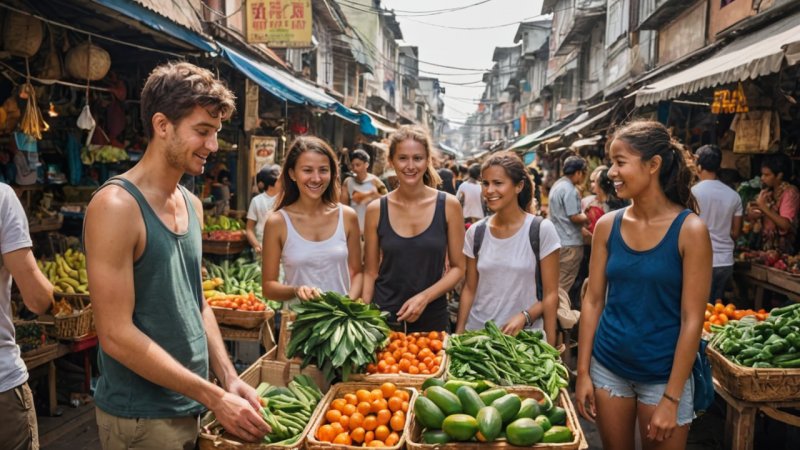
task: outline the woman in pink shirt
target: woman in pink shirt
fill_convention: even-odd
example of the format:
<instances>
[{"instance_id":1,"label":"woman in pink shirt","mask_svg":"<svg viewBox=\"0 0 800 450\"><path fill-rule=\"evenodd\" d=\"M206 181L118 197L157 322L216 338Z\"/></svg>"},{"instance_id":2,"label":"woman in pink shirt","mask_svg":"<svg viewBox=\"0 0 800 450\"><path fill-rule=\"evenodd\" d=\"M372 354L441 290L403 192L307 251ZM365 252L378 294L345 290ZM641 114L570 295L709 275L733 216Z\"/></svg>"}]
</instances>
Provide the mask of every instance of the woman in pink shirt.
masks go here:
<instances>
[{"instance_id":1,"label":"woman in pink shirt","mask_svg":"<svg viewBox=\"0 0 800 450\"><path fill-rule=\"evenodd\" d=\"M791 162L788 156L782 153L777 153L764 158L761 165L761 180L764 186L756 201L750 205L751 218L762 218L762 250L776 250L789 254L795 254L796 233L798 226L798 214L800 207L800 192L797 187L788 182L791 172Z\"/></svg>"}]
</instances>

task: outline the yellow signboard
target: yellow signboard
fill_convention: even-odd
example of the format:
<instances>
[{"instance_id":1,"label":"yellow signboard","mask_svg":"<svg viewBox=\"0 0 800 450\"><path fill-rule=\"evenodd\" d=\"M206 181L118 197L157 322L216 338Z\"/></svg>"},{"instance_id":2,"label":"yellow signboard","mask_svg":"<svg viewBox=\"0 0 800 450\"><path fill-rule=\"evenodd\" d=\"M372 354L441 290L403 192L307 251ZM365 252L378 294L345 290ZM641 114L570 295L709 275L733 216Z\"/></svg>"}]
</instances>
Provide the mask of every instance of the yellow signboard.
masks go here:
<instances>
[{"instance_id":1,"label":"yellow signboard","mask_svg":"<svg viewBox=\"0 0 800 450\"><path fill-rule=\"evenodd\" d=\"M270 47L279 48L310 47L312 32L312 11L311 0L246 0L247 38L248 43L265 43Z\"/></svg>"},{"instance_id":2,"label":"yellow signboard","mask_svg":"<svg viewBox=\"0 0 800 450\"><path fill-rule=\"evenodd\" d=\"M746 96L741 83L740 82L735 90L720 89L714 91L714 99L711 105L711 112L714 114L728 114L749 112L749 109Z\"/></svg>"}]
</instances>

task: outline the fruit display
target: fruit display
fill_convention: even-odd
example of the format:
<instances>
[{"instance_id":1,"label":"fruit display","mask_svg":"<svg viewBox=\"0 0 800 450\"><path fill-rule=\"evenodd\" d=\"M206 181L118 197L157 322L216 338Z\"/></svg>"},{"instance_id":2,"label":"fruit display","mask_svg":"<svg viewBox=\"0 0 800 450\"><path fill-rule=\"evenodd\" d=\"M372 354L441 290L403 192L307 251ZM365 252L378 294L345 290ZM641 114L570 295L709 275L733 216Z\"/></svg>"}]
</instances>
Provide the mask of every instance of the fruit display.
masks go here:
<instances>
[{"instance_id":1,"label":"fruit display","mask_svg":"<svg viewBox=\"0 0 800 450\"><path fill-rule=\"evenodd\" d=\"M242 220L228 217L223 215L218 216L206 215L204 218L203 239L217 241L237 241L246 240L245 225Z\"/></svg>"},{"instance_id":2,"label":"fruit display","mask_svg":"<svg viewBox=\"0 0 800 450\"><path fill-rule=\"evenodd\" d=\"M238 258L232 262L225 260L220 264L215 264L207 260L202 261L205 269L203 284L204 298L210 299L227 295L235 295L246 296L253 293L258 300L265 301L273 309L277 310L281 308L281 302L269 301L263 297L262 288L261 266L259 262L253 262L243 258Z\"/></svg>"},{"instance_id":3,"label":"fruit display","mask_svg":"<svg viewBox=\"0 0 800 450\"><path fill-rule=\"evenodd\" d=\"M387 382L369 391L364 387L336 396L327 407L319 427L314 432L314 437L320 442L352 446L375 447L392 447L398 445L403 436L411 395L409 391ZM340 392L349 390L345 388Z\"/></svg>"},{"instance_id":4,"label":"fruit display","mask_svg":"<svg viewBox=\"0 0 800 450\"><path fill-rule=\"evenodd\" d=\"M266 303L256 298L252 292L247 295L242 295L224 294L213 297L207 299L209 305L213 307L225 308L242 311L264 311L268 308Z\"/></svg>"},{"instance_id":5,"label":"fruit display","mask_svg":"<svg viewBox=\"0 0 800 450\"><path fill-rule=\"evenodd\" d=\"M389 336L389 344L383 350L378 353L378 362L368 364L366 370L368 374L379 374L401 373L414 375L419 374L437 374L442 364L445 353L443 341L447 333L432 331L428 333L417 332L408 334L400 332L392 332Z\"/></svg>"},{"instance_id":6,"label":"fruit display","mask_svg":"<svg viewBox=\"0 0 800 450\"><path fill-rule=\"evenodd\" d=\"M444 444L452 442L493 442L503 440L514 446L531 446L538 443L568 443L574 440L575 434L567 425L567 411L555 405L551 397L539 390L535 391L539 398L524 397L485 380L472 383L458 382L449 384L437 379L429 379L423 385L425 394L416 398L413 407L413 418L422 429L420 441L425 444Z\"/></svg>"},{"instance_id":7,"label":"fruit display","mask_svg":"<svg viewBox=\"0 0 800 450\"><path fill-rule=\"evenodd\" d=\"M740 252L737 256L737 260L742 261L747 261L787 272L791 274L800 276L800 254L794 255L790 255L773 250L766 251L746 251Z\"/></svg>"},{"instance_id":8,"label":"fruit display","mask_svg":"<svg viewBox=\"0 0 800 450\"><path fill-rule=\"evenodd\" d=\"M129 155L124 149L109 145L90 145L82 148L80 158L81 156L81 162L86 165L91 165L95 163L116 163L122 161L126 161L130 159Z\"/></svg>"},{"instance_id":9,"label":"fruit display","mask_svg":"<svg viewBox=\"0 0 800 450\"><path fill-rule=\"evenodd\" d=\"M568 386L569 372L560 359L558 350L548 344L543 338L541 333L524 330L513 337L505 334L490 320L483 330L470 331L463 334L450 336L446 350L449 360L448 379L457 379L474 381L486 379L501 385L530 385L540 389L555 399L561 388Z\"/></svg>"},{"instance_id":10,"label":"fruit display","mask_svg":"<svg viewBox=\"0 0 800 450\"><path fill-rule=\"evenodd\" d=\"M86 270L86 257L82 252L68 248L63 254L56 254L53 260L49 261L36 260L38 267L53 285L54 291L58 293L75 294L89 294L88 283L88 278Z\"/></svg>"},{"instance_id":11,"label":"fruit display","mask_svg":"<svg viewBox=\"0 0 800 450\"><path fill-rule=\"evenodd\" d=\"M328 382L337 378L347 381L351 373L363 373L368 363L376 363L376 352L386 346L390 331L386 319L388 312L382 312L373 304L365 304L334 292L325 292L318 299L290 306L297 316L292 326L292 335L286 349L286 355L290 358L297 356L302 358L302 368L314 363L322 371Z\"/></svg>"},{"instance_id":12,"label":"fruit display","mask_svg":"<svg viewBox=\"0 0 800 450\"><path fill-rule=\"evenodd\" d=\"M708 343L728 359L739 365L757 368L800 368L800 303L796 303L789 306L772 309L767 317L762 321L751 315L727 322L724 326L712 325L711 330L716 334Z\"/></svg>"},{"instance_id":13,"label":"fruit display","mask_svg":"<svg viewBox=\"0 0 800 450\"><path fill-rule=\"evenodd\" d=\"M749 309L743 310L737 309L733 303L723 304L720 299L713 305L707 303L704 321L704 332L712 332L712 325L725 325L731 320L740 320L745 317L752 316L758 321L763 321L770 315L763 309L756 311Z\"/></svg>"}]
</instances>

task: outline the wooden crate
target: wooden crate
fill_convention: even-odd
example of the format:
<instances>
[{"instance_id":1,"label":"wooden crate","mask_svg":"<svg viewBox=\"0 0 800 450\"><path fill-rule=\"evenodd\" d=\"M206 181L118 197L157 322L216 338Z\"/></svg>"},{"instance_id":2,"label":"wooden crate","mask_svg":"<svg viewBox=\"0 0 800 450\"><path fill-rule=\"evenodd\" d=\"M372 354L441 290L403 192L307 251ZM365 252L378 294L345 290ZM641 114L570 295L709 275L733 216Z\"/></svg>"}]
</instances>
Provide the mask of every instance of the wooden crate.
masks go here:
<instances>
[{"instance_id":1,"label":"wooden crate","mask_svg":"<svg viewBox=\"0 0 800 450\"><path fill-rule=\"evenodd\" d=\"M272 309L268 308L263 311L243 311L226 308L211 306L218 324L234 326L245 329L254 329L262 326L264 322L274 317L275 313Z\"/></svg>"},{"instance_id":2,"label":"wooden crate","mask_svg":"<svg viewBox=\"0 0 800 450\"><path fill-rule=\"evenodd\" d=\"M200 450L287 450L298 450L304 448L306 437L320 412L324 400L317 407L305 428L299 441L292 445L285 445L246 443L233 436L216 433L212 431L218 424L211 413L207 413L201 420L201 429L198 439L198 445ZM329 388L321 372L311 365L301 371L299 366L285 362L276 361L262 357L241 374L240 378L251 386L256 387L262 382L267 382L276 386L286 386L293 377L301 373L308 375L315 381L323 392Z\"/></svg>"},{"instance_id":3,"label":"wooden crate","mask_svg":"<svg viewBox=\"0 0 800 450\"><path fill-rule=\"evenodd\" d=\"M760 402L783 401L800 398L800 369L764 368L752 368L739 365L729 360L714 347L708 345L706 352L711 363L713 376L725 389L734 398L752 402Z\"/></svg>"},{"instance_id":4,"label":"wooden crate","mask_svg":"<svg viewBox=\"0 0 800 450\"><path fill-rule=\"evenodd\" d=\"M787 290L791 292L800 293L800 276L792 274L788 272L773 268L767 268L767 274L768 282L774 285Z\"/></svg>"},{"instance_id":5,"label":"wooden crate","mask_svg":"<svg viewBox=\"0 0 800 450\"><path fill-rule=\"evenodd\" d=\"M421 438L423 427L414 420L413 408L407 420L411 424L406 445L407 450L482 450L486 449L503 450L508 450L524 448L546 450L578 450L584 447L584 439L582 429L578 420L576 412L566 389L562 389L555 403L566 411L567 419L567 426L573 433L573 440L568 443L539 443L529 447L522 447L514 446L505 441L499 441L490 443L484 442L455 442L444 444L427 444L421 443ZM540 389L530 386L504 387L508 392L517 394L522 398L532 398L539 401L543 398L543 393Z\"/></svg>"}]
</instances>

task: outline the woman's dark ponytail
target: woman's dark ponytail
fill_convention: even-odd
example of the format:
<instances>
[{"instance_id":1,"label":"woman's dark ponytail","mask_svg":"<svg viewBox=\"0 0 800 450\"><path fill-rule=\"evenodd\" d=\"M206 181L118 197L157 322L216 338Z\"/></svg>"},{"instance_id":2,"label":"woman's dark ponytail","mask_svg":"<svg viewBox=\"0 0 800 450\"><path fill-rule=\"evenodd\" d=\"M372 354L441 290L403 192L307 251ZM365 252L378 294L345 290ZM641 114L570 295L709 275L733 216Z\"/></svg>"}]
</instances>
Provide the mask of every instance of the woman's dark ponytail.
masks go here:
<instances>
[{"instance_id":1,"label":"woman's dark ponytail","mask_svg":"<svg viewBox=\"0 0 800 450\"><path fill-rule=\"evenodd\" d=\"M532 206L534 187L533 183L521 159L514 152L499 152L493 155L482 164L481 168L481 172L492 166L499 166L503 168L506 173L515 185L523 183L522 189L517 196L518 205L523 211L533 213Z\"/></svg>"},{"instance_id":2,"label":"woman's dark ponytail","mask_svg":"<svg viewBox=\"0 0 800 450\"><path fill-rule=\"evenodd\" d=\"M659 122L646 120L638 120L627 124L615 132L613 139L618 139L624 141L640 154L643 161L648 161L658 155L662 161L659 174L660 186L669 200L697 213L698 209L696 200L691 192L691 184L694 176L687 163L687 156L684 147L672 137L666 127Z\"/></svg>"}]
</instances>

